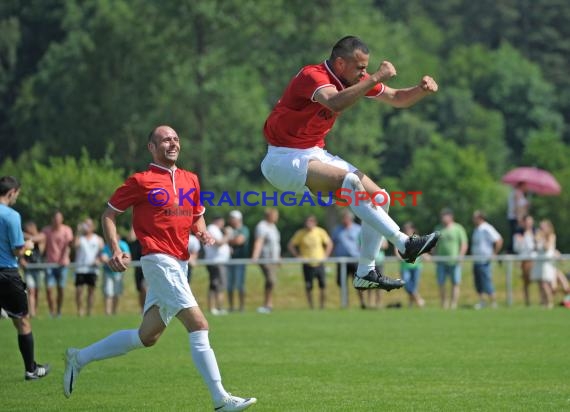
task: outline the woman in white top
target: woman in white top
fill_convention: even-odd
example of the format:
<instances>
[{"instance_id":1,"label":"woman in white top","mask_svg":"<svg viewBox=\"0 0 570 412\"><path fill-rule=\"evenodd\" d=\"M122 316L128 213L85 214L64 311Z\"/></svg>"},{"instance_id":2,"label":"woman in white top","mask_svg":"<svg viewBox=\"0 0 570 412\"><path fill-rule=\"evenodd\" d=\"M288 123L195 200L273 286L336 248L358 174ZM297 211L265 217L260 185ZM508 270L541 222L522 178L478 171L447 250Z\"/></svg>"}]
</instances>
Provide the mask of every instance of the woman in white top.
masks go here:
<instances>
[{"instance_id":1,"label":"woman in white top","mask_svg":"<svg viewBox=\"0 0 570 412\"><path fill-rule=\"evenodd\" d=\"M535 261L531 279L534 281L539 282L541 295L541 303L548 308L553 308L553 284L556 279L556 267L551 259L555 256L556 248L556 237L553 226L550 220L545 219L540 222L539 228L535 236L536 256L539 260Z\"/></svg>"}]
</instances>

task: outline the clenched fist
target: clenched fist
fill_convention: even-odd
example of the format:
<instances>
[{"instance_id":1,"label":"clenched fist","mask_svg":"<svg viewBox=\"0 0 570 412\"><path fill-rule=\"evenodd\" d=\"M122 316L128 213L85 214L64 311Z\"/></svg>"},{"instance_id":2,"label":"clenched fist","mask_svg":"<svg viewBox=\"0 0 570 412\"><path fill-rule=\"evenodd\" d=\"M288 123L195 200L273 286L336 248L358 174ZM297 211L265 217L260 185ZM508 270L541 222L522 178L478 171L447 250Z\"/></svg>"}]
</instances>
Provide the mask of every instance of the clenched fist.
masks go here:
<instances>
[{"instance_id":1,"label":"clenched fist","mask_svg":"<svg viewBox=\"0 0 570 412\"><path fill-rule=\"evenodd\" d=\"M123 272L127 269L129 265L131 260L129 254L122 252L114 253L111 259L109 260L108 265L113 271L118 272Z\"/></svg>"},{"instance_id":2,"label":"clenched fist","mask_svg":"<svg viewBox=\"0 0 570 412\"><path fill-rule=\"evenodd\" d=\"M207 246L211 246L215 244L215 240L213 236L208 232L207 231L201 232L203 231L198 231L194 233L194 234L201 243Z\"/></svg>"},{"instance_id":3,"label":"clenched fist","mask_svg":"<svg viewBox=\"0 0 570 412\"><path fill-rule=\"evenodd\" d=\"M373 75L375 79L379 82L383 82L393 77L397 74L396 70L392 63L388 61L383 61L380 66L377 72Z\"/></svg>"},{"instance_id":4,"label":"clenched fist","mask_svg":"<svg viewBox=\"0 0 570 412\"><path fill-rule=\"evenodd\" d=\"M422 90L427 92L429 93L433 93L437 92L438 88L438 85L432 77L428 76L424 76L421 80L419 86Z\"/></svg>"}]
</instances>

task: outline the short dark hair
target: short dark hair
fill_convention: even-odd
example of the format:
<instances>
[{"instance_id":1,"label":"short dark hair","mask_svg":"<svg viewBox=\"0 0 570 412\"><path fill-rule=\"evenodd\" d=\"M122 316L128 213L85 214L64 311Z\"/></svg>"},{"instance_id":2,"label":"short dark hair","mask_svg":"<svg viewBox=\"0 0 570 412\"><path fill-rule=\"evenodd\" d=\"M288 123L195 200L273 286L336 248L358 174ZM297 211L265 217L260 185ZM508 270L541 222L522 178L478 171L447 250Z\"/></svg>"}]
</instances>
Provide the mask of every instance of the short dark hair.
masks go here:
<instances>
[{"instance_id":1,"label":"short dark hair","mask_svg":"<svg viewBox=\"0 0 570 412\"><path fill-rule=\"evenodd\" d=\"M355 36L345 36L338 41L333 47L330 58L331 61L334 61L338 56L345 59L351 57L356 50L361 50L364 54L369 54L369 50L368 47L362 40Z\"/></svg>"},{"instance_id":2,"label":"short dark hair","mask_svg":"<svg viewBox=\"0 0 570 412\"><path fill-rule=\"evenodd\" d=\"M160 126L156 126L158 127L153 128L149 134L148 135L148 143L156 143L154 139L156 131Z\"/></svg>"},{"instance_id":3,"label":"short dark hair","mask_svg":"<svg viewBox=\"0 0 570 412\"><path fill-rule=\"evenodd\" d=\"M481 210L476 210L473 214L474 217L484 219L482 220L486 220L486 214Z\"/></svg>"},{"instance_id":4,"label":"short dark hair","mask_svg":"<svg viewBox=\"0 0 570 412\"><path fill-rule=\"evenodd\" d=\"M20 183L15 177L11 176L2 176L4 177L0 177L0 196L5 196L10 190L14 189L19 190L20 188Z\"/></svg>"}]
</instances>

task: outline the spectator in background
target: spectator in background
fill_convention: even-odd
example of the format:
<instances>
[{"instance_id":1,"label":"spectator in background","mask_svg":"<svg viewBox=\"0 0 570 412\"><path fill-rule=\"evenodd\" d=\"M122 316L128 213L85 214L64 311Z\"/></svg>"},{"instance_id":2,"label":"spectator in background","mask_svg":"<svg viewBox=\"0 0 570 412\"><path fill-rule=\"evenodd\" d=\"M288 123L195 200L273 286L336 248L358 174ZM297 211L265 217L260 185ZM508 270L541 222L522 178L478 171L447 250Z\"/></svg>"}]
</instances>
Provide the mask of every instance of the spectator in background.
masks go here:
<instances>
[{"instance_id":1,"label":"spectator in background","mask_svg":"<svg viewBox=\"0 0 570 412\"><path fill-rule=\"evenodd\" d=\"M45 235L38 230L36 223L32 221L27 221L24 226L24 239L32 241L34 246L32 249L28 249L24 251L24 255L20 259L20 264L24 270L24 277L28 292L29 313L30 317L35 317L37 313L38 301L38 293L44 272L43 269L34 269L28 268L29 262L33 264L42 262L42 256L45 250Z\"/></svg>"},{"instance_id":2,"label":"spectator in background","mask_svg":"<svg viewBox=\"0 0 570 412\"><path fill-rule=\"evenodd\" d=\"M418 258L415 263L409 263L402 259L400 266L401 276L405 283L404 288L408 295L409 299L409 307L415 305L421 308L425 306L425 301L418 292L422 266L421 260L425 255L426 260L430 255L426 254ZM416 232L416 228L412 222L406 222L403 227L403 231L406 235L411 236ZM394 248L395 255L402 258L400 253L397 248Z\"/></svg>"},{"instance_id":3,"label":"spectator in background","mask_svg":"<svg viewBox=\"0 0 570 412\"><path fill-rule=\"evenodd\" d=\"M276 260L281 258L280 233L276 225L279 218L279 210L270 208L265 210L264 219L257 224L255 231L255 240L252 255L252 260L265 259L271 259ZM272 312L273 308L273 292L277 277L278 263L262 263L260 266L265 279L264 302L262 306L257 309L258 313L268 314Z\"/></svg>"},{"instance_id":4,"label":"spectator in background","mask_svg":"<svg viewBox=\"0 0 570 412\"><path fill-rule=\"evenodd\" d=\"M383 293L381 289L369 289L366 291L367 297L367 307L377 309L381 307L382 301L382 295ZM388 247L388 243L384 237L382 237L380 247L375 259L375 268L378 273L384 273L385 251Z\"/></svg>"},{"instance_id":5,"label":"spectator in background","mask_svg":"<svg viewBox=\"0 0 570 412\"><path fill-rule=\"evenodd\" d=\"M535 238L534 217L528 215L523 218L523 225L514 236L513 242L514 252L524 257L531 257L535 249ZM523 289L525 304L526 306L530 306L530 292L531 274L534 263L531 259L526 259L521 261L521 273L523 284Z\"/></svg>"},{"instance_id":6,"label":"spectator in background","mask_svg":"<svg viewBox=\"0 0 570 412\"><path fill-rule=\"evenodd\" d=\"M190 283L194 267L196 266L199 255L200 249L201 251L201 246L200 242L197 237L190 233L189 239L188 246L189 257L188 264L188 276L187 274L188 283Z\"/></svg>"},{"instance_id":7,"label":"spectator in background","mask_svg":"<svg viewBox=\"0 0 570 412\"><path fill-rule=\"evenodd\" d=\"M349 257L354 258L354 262L350 262L346 264L346 273L351 282L354 277L358 266L358 261L360 254L360 242L361 226L354 222L354 214L346 209L342 214L341 219L341 223L333 229L331 237L333 244L332 256L337 257ZM361 309L366 309L363 290L356 290L359 300ZM337 263L337 285L341 287L341 264Z\"/></svg>"},{"instance_id":8,"label":"spectator in background","mask_svg":"<svg viewBox=\"0 0 570 412\"><path fill-rule=\"evenodd\" d=\"M101 252L100 259L103 264L103 293L105 301L105 315L116 315L119 303L119 299L123 292L123 273L115 271L107 264L112 257L113 253L109 244L105 244ZM128 243L120 237L120 233L117 232L117 236L120 250L130 259L131 259L130 249Z\"/></svg>"},{"instance_id":9,"label":"spectator in background","mask_svg":"<svg viewBox=\"0 0 570 412\"><path fill-rule=\"evenodd\" d=\"M553 295L553 301L555 298L556 292L561 292L563 298L560 304L562 306L570 305L570 283L568 278L561 270L557 268L556 272L556 276L555 280L552 285ZM560 256L560 253L557 249L555 256L558 257Z\"/></svg>"},{"instance_id":10,"label":"spectator in background","mask_svg":"<svg viewBox=\"0 0 570 412\"><path fill-rule=\"evenodd\" d=\"M146 297L147 288L146 283L141 265L140 264L134 268L134 272L135 284L138 296L138 300L141 311L145 310L144 309L144 304ZM129 248L131 252L131 259L134 261L140 261L142 254L142 248L140 243L137 238L133 228L131 227L129 234Z\"/></svg>"},{"instance_id":11,"label":"spectator in background","mask_svg":"<svg viewBox=\"0 0 570 412\"><path fill-rule=\"evenodd\" d=\"M312 293L314 279L317 279L320 292L319 304L320 309L324 309L325 305L326 274L323 260L330 256L333 248L333 244L329 236L325 230L317 225L317 220L315 216L311 215L306 218L304 228L297 231L288 243L288 249L293 256L309 259L314 259L314 262L306 263L302 264L307 300L310 308L314 309Z\"/></svg>"},{"instance_id":12,"label":"spectator in background","mask_svg":"<svg viewBox=\"0 0 570 412\"><path fill-rule=\"evenodd\" d=\"M523 182L518 182L509 195L508 201L507 216L510 230L509 237L509 243L507 247L508 253L514 253L514 242L513 237L523 225L524 217L529 214L529 201L526 195L526 184Z\"/></svg>"},{"instance_id":13,"label":"spectator in background","mask_svg":"<svg viewBox=\"0 0 570 412\"><path fill-rule=\"evenodd\" d=\"M461 276L462 276L460 260L465 256L468 248L468 243L466 231L462 225L454 221L454 215L452 209L446 208L440 212L441 224L441 235L435 251L436 255L448 258L443 262L438 262L436 267L437 273L437 280L440 291L441 306L445 309L456 309L458 302L460 290ZM450 299L446 300L445 283L447 278L450 278L452 286Z\"/></svg>"},{"instance_id":14,"label":"spectator in background","mask_svg":"<svg viewBox=\"0 0 570 412\"><path fill-rule=\"evenodd\" d=\"M226 283L226 267L223 263L230 259L230 248L228 244L229 234L224 229L225 222L223 217L217 216L212 219L212 223L207 226L207 230L216 242L213 245L205 248L205 259L213 261L216 263L206 265L209 275L208 308L211 314L216 315L224 315L228 313L223 306L224 298L223 294Z\"/></svg>"},{"instance_id":15,"label":"spectator in background","mask_svg":"<svg viewBox=\"0 0 570 412\"><path fill-rule=\"evenodd\" d=\"M498 254L502 247L503 243L503 239L496 229L486 221L486 216L482 211L478 210L473 213L473 221L475 228L472 235L471 248L471 254L480 257L475 260L473 264L474 284L479 297L479 302L475 305L475 309L482 309L485 305L484 294L486 294L493 308L497 307L494 287L492 279L492 266L491 257Z\"/></svg>"},{"instance_id":16,"label":"spectator in background","mask_svg":"<svg viewBox=\"0 0 570 412\"><path fill-rule=\"evenodd\" d=\"M556 274L557 270L552 260L555 256L556 252L556 236L551 220L545 219L540 221L540 224L535 236L535 256L539 259L534 262L531 276L531 280L539 283L541 298L541 304L545 307L549 309L553 308L553 286L556 281Z\"/></svg>"},{"instance_id":17,"label":"spectator in background","mask_svg":"<svg viewBox=\"0 0 570 412\"><path fill-rule=\"evenodd\" d=\"M34 245L31 240L25 240L21 226L21 218L19 213L11 207L15 204L20 192L20 182L12 176L2 176L0 180L0 311L4 311L12 320L13 324L17 331L17 338L19 350L24 363L25 371L24 380L35 380L47 376L50 370L49 365L41 365L35 362L34 347L34 341L31 323L28 312L28 300L26 294L26 286L18 273L18 258L23 256L25 250L33 249Z\"/></svg>"},{"instance_id":18,"label":"spectator in background","mask_svg":"<svg viewBox=\"0 0 570 412\"><path fill-rule=\"evenodd\" d=\"M229 230L230 236L228 241L231 249L231 259L243 259L249 257L249 247L250 233L249 228L243 224L243 217L241 211L234 210L229 213ZM229 306L230 311L235 311L234 300L234 289L238 290L239 304L238 310L243 313L245 306L245 288L246 264L234 264L227 266L228 283L227 287Z\"/></svg>"},{"instance_id":19,"label":"spectator in background","mask_svg":"<svg viewBox=\"0 0 570 412\"><path fill-rule=\"evenodd\" d=\"M64 219L63 215L60 211L56 211L53 216L51 225L43 228L41 232L45 235L46 241L46 263L58 264L58 266L47 269L45 278L46 288L46 292L50 316L55 317L61 316L61 312L64 296L64 291L67 279L68 267L70 263L70 250L73 239L73 233L71 228L63 223ZM57 288L56 301L54 304L53 293L54 286Z\"/></svg>"},{"instance_id":20,"label":"spectator in background","mask_svg":"<svg viewBox=\"0 0 570 412\"><path fill-rule=\"evenodd\" d=\"M83 292L86 285L87 287L87 308L86 313L89 317L92 311L94 299L94 295L98 273L98 266L100 262L100 255L104 245L103 239L94 232L94 224L91 218L87 218L78 225L75 241L75 279L77 312L80 317L85 315L85 311L83 307Z\"/></svg>"}]
</instances>

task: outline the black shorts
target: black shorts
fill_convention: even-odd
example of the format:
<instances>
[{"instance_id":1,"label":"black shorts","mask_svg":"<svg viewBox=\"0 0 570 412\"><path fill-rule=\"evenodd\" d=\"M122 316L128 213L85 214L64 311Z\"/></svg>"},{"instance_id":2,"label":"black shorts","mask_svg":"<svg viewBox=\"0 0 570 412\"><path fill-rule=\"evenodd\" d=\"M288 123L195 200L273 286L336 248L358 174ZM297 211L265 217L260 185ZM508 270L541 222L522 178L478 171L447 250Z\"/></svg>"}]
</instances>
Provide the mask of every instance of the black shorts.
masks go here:
<instances>
[{"instance_id":1,"label":"black shorts","mask_svg":"<svg viewBox=\"0 0 570 412\"><path fill-rule=\"evenodd\" d=\"M79 286L86 285L94 287L96 286L96 282L97 276L95 273L87 273L85 274L81 273L76 273L75 278L75 287Z\"/></svg>"},{"instance_id":2,"label":"black shorts","mask_svg":"<svg viewBox=\"0 0 570 412\"><path fill-rule=\"evenodd\" d=\"M346 269L347 277L354 277L356 273L358 265L358 264L353 262L351 263L347 263L346 265ZM340 288L341 284L341 265L339 262L337 265L337 284Z\"/></svg>"},{"instance_id":3,"label":"black shorts","mask_svg":"<svg viewBox=\"0 0 570 412\"><path fill-rule=\"evenodd\" d=\"M209 274L209 290L218 293L224 292L226 285L226 269L225 265L207 265L207 269Z\"/></svg>"},{"instance_id":4,"label":"black shorts","mask_svg":"<svg viewBox=\"0 0 570 412\"><path fill-rule=\"evenodd\" d=\"M136 289L139 293L140 292L144 289L146 289L146 285L142 267L136 267L134 272Z\"/></svg>"},{"instance_id":5,"label":"black shorts","mask_svg":"<svg viewBox=\"0 0 570 412\"><path fill-rule=\"evenodd\" d=\"M20 318L28 314L28 301L25 282L21 278L17 269L7 268L0 268L0 308L5 310L10 318Z\"/></svg>"},{"instance_id":6,"label":"black shorts","mask_svg":"<svg viewBox=\"0 0 570 412\"><path fill-rule=\"evenodd\" d=\"M322 264L318 266L314 267L307 264L303 264L303 272L305 284L305 289L308 291L312 290L313 286L313 281L316 277L320 289L324 289L326 285L325 278L325 268Z\"/></svg>"}]
</instances>

